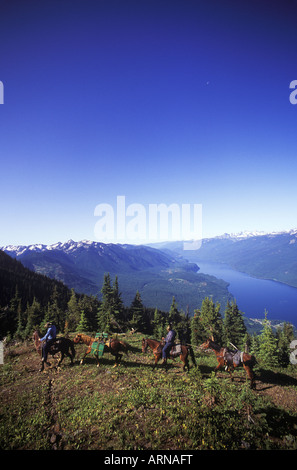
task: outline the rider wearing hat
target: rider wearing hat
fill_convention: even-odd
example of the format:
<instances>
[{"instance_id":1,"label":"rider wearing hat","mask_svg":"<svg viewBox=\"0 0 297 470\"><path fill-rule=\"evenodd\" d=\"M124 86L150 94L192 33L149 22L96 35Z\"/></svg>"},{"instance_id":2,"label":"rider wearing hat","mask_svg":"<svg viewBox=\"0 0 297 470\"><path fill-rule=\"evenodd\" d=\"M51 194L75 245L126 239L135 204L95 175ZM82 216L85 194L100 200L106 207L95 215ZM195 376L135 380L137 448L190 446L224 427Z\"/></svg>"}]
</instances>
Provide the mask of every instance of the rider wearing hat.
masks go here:
<instances>
[{"instance_id":1,"label":"rider wearing hat","mask_svg":"<svg viewBox=\"0 0 297 470\"><path fill-rule=\"evenodd\" d=\"M45 341L45 342L42 348L42 365L41 370L43 370L45 362L48 366L49 365L51 364L47 362L48 351L49 353L50 348L54 342L56 338L56 326L51 322L47 322L45 326L47 329L47 331L44 337L39 340L41 341Z\"/></svg>"},{"instance_id":2,"label":"rider wearing hat","mask_svg":"<svg viewBox=\"0 0 297 470\"><path fill-rule=\"evenodd\" d=\"M162 350L163 365L164 364L166 364L168 355L169 355L170 349L173 347L176 334L176 333L172 328L171 324L170 323L167 327L167 330L168 332L165 338L165 344Z\"/></svg>"}]
</instances>

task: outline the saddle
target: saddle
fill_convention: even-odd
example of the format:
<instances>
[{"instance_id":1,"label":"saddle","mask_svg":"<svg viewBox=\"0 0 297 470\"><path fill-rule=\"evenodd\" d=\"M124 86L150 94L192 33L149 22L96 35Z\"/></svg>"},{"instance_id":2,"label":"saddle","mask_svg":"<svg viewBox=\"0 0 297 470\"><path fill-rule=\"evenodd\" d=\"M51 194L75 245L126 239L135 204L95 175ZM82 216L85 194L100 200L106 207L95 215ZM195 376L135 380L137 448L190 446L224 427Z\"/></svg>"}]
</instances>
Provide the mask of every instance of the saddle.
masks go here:
<instances>
[{"instance_id":1,"label":"saddle","mask_svg":"<svg viewBox=\"0 0 297 470\"><path fill-rule=\"evenodd\" d=\"M239 350L233 351L228 348L224 348L224 350L223 355L226 366L232 366L234 363L237 367L242 361L243 363L242 355L243 357L243 352Z\"/></svg>"},{"instance_id":2,"label":"saddle","mask_svg":"<svg viewBox=\"0 0 297 470\"><path fill-rule=\"evenodd\" d=\"M179 342L178 344L174 343L169 352L169 356L174 357L176 357L180 355L182 351L181 345ZM159 346L158 349L159 352L162 352L162 348L164 347L165 343L166 342L162 341Z\"/></svg>"},{"instance_id":3,"label":"saddle","mask_svg":"<svg viewBox=\"0 0 297 470\"><path fill-rule=\"evenodd\" d=\"M59 346L59 338L54 338L56 339L52 340L52 344L50 346L49 352L52 356L53 355L60 351Z\"/></svg>"},{"instance_id":4,"label":"saddle","mask_svg":"<svg viewBox=\"0 0 297 470\"><path fill-rule=\"evenodd\" d=\"M175 357L179 356L180 355L182 351L181 345L179 342L178 344L174 344L172 348L170 350L170 356Z\"/></svg>"}]
</instances>

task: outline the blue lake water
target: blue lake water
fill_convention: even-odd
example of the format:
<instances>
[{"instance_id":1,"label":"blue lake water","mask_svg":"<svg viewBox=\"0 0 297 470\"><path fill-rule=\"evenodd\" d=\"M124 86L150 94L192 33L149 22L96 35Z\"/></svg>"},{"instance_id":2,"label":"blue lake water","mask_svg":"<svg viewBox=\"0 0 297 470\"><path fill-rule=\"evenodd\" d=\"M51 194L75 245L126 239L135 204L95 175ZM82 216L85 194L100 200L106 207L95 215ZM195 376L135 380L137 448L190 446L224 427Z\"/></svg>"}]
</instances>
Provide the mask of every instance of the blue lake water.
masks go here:
<instances>
[{"instance_id":1,"label":"blue lake water","mask_svg":"<svg viewBox=\"0 0 297 470\"><path fill-rule=\"evenodd\" d=\"M254 278L244 273L238 272L226 265L208 262L201 262L197 260L196 262L200 268L198 272L212 275L229 283L229 291L236 300L239 308L247 317L256 318L264 318L264 311L267 310L268 314L268 320L281 320L291 322L297 328L297 289L278 282Z\"/></svg>"}]
</instances>

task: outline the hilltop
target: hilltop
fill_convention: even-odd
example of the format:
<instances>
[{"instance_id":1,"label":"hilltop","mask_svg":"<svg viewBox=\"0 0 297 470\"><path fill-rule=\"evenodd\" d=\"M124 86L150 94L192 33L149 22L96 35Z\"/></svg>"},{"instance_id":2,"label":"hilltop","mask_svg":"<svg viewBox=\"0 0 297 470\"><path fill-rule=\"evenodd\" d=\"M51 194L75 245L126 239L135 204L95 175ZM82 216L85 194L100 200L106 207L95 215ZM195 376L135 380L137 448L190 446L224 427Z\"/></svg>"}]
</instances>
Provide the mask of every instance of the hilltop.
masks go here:
<instances>
[{"instance_id":1,"label":"hilltop","mask_svg":"<svg viewBox=\"0 0 297 470\"><path fill-rule=\"evenodd\" d=\"M152 355L141 353L141 333L122 338L136 349L124 358L120 367L113 369L114 359L107 354L101 359L101 366L97 368L91 356L83 367L78 364L86 346L77 344L75 365L71 368L68 358L64 360L60 369L56 369L56 360L51 359L52 366L39 373L40 359L31 343L22 343L11 345L5 349L4 365L0 366L0 391L3 408L0 426L0 444L2 449L45 450L57 449L72 450L138 451L169 450L276 450L297 448L297 398L296 391L297 379L296 370L267 370L258 365L256 372L256 390L252 391L245 384L245 373L243 369L236 370L234 383L230 382L228 371L221 371L215 379L212 374L216 361L213 353L195 351L197 368L192 367L189 373L182 373L179 360L171 361L167 374L161 365L152 372Z\"/></svg>"}]
</instances>

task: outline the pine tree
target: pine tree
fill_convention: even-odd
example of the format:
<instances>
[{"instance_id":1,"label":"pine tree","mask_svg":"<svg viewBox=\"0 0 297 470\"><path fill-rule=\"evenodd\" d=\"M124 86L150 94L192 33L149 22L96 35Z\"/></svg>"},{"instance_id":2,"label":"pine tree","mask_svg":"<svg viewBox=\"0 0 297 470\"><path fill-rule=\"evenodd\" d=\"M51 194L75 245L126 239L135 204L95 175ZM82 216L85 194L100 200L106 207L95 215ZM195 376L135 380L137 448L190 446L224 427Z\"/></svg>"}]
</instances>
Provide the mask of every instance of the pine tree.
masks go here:
<instances>
[{"instance_id":1,"label":"pine tree","mask_svg":"<svg viewBox=\"0 0 297 470\"><path fill-rule=\"evenodd\" d=\"M205 337L204 330L200 316L201 314L202 313L198 310L194 310L194 315L191 320L191 344L197 346L201 344L206 338Z\"/></svg>"},{"instance_id":2,"label":"pine tree","mask_svg":"<svg viewBox=\"0 0 297 470\"><path fill-rule=\"evenodd\" d=\"M180 321L180 314L178 310L177 304L174 295L173 297L170 309L169 311L168 320L173 326L177 327L177 325Z\"/></svg>"},{"instance_id":3,"label":"pine tree","mask_svg":"<svg viewBox=\"0 0 297 470\"><path fill-rule=\"evenodd\" d=\"M112 313L114 321L120 325L121 325L123 321L123 312L124 308L123 307L123 303L121 298L121 294L119 291L118 281L118 277L116 275L112 291L112 300L111 298L112 306Z\"/></svg>"},{"instance_id":4,"label":"pine tree","mask_svg":"<svg viewBox=\"0 0 297 470\"><path fill-rule=\"evenodd\" d=\"M226 308L225 313L223 324L224 330L224 344L228 347L230 342L235 345L239 349L244 347L244 340L246 333L246 329L243 318L242 313L239 309L237 305L235 300L230 303L228 299Z\"/></svg>"},{"instance_id":5,"label":"pine tree","mask_svg":"<svg viewBox=\"0 0 297 470\"><path fill-rule=\"evenodd\" d=\"M223 323L222 318L220 312L220 304L218 303L215 305L212 299L206 297L203 301L201 307L201 317L200 315L202 325L204 330L204 337L214 338L214 341L221 343L223 334Z\"/></svg>"},{"instance_id":6,"label":"pine tree","mask_svg":"<svg viewBox=\"0 0 297 470\"><path fill-rule=\"evenodd\" d=\"M57 285L55 285L54 288L51 298L49 306L48 315L49 316L48 320L54 322L54 323L59 331L63 331L64 326L65 322L65 315L61 307L62 298L60 293L58 290Z\"/></svg>"},{"instance_id":7,"label":"pine tree","mask_svg":"<svg viewBox=\"0 0 297 470\"><path fill-rule=\"evenodd\" d=\"M78 325L77 326L77 332L88 332L89 330L89 325L84 311L82 311L80 316L80 320Z\"/></svg>"},{"instance_id":8,"label":"pine tree","mask_svg":"<svg viewBox=\"0 0 297 470\"><path fill-rule=\"evenodd\" d=\"M160 339L164 336L166 331L165 320L163 316L160 311L156 308L154 312L154 317L152 322L153 324L153 334L156 339Z\"/></svg>"},{"instance_id":9,"label":"pine tree","mask_svg":"<svg viewBox=\"0 0 297 470\"><path fill-rule=\"evenodd\" d=\"M113 290L111 284L110 274L108 273L104 275L104 280L103 285L101 290L102 296L102 302L97 312L97 321L98 327L100 331L110 331L111 327L112 309Z\"/></svg>"},{"instance_id":10,"label":"pine tree","mask_svg":"<svg viewBox=\"0 0 297 470\"><path fill-rule=\"evenodd\" d=\"M289 364L290 360L289 358L290 354L290 344L291 342L294 338L294 333L292 324L285 322L282 328L278 328L276 334L277 341L279 353L279 363L284 367L285 367Z\"/></svg>"},{"instance_id":11,"label":"pine tree","mask_svg":"<svg viewBox=\"0 0 297 470\"><path fill-rule=\"evenodd\" d=\"M139 291L138 290L131 305L130 310L130 315L129 326L134 329L139 331L143 331L144 321L143 319L144 309Z\"/></svg>"},{"instance_id":12,"label":"pine tree","mask_svg":"<svg viewBox=\"0 0 297 470\"><path fill-rule=\"evenodd\" d=\"M35 297L34 298L31 306L28 307L26 313L27 317L27 321L26 326L24 331L24 335L27 339L32 333L33 329L37 327L41 321L43 313L41 306L39 302L38 303Z\"/></svg>"},{"instance_id":13,"label":"pine tree","mask_svg":"<svg viewBox=\"0 0 297 470\"><path fill-rule=\"evenodd\" d=\"M68 331L75 331L80 319L80 315L81 311L78 304L77 296L74 290L75 289L71 289L71 296L67 304L67 310L66 317L67 327Z\"/></svg>"},{"instance_id":14,"label":"pine tree","mask_svg":"<svg viewBox=\"0 0 297 470\"><path fill-rule=\"evenodd\" d=\"M260 360L263 362L266 367L277 367L279 364L279 353L277 344L277 340L273 333L271 326L267 318L267 313L265 310L265 319L263 323L263 330L260 336L260 344L259 351L258 355Z\"/></svg>"}]
</instances>

